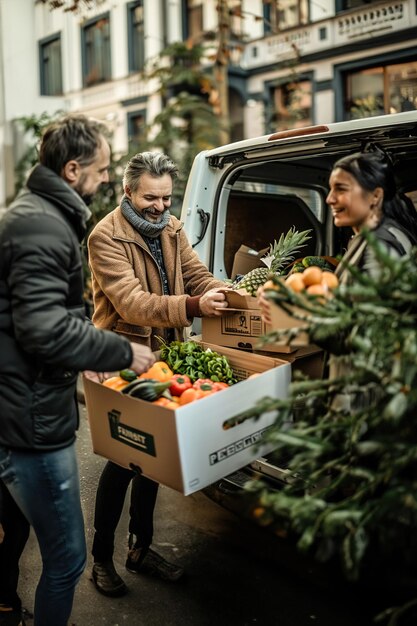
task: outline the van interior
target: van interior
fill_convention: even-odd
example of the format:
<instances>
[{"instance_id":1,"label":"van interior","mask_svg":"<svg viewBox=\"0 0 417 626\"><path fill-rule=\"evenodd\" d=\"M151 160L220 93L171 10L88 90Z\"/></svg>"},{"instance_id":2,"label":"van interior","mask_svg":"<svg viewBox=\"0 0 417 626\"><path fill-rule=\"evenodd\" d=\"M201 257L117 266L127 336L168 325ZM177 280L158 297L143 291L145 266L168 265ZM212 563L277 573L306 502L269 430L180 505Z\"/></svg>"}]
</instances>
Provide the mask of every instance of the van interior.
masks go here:
<instances>
[{"instance_id":1,"label":"van interior","mask_svg":"<svg viewBox=\"0 0 417 626\"><path fill-rule=\"evenodd\" d=\"M218 209L225 225L224 240L224 267L229 278L234 278L231 274L234 257L241 244L258 251L265 249L293 226L299 231L312 229L311 238L302 251L302 255L322 255L337 256L342 254L352 233L349 229L335 229L331 214L326 203L329 176L334 162L341 157L364 148L363 142L357 142L353 147L351 139L348 146L333 145L323 154L288 156L284 158L269 157L262 160L236 160L234 167L229 170L224 186L230 191L222 196L227 205ZM384 150L393 164L399 191L408 195L417 209L417 137L413 135L397 139L392 137L380 142L378 148Z\"/></svg>"}]
</instances>

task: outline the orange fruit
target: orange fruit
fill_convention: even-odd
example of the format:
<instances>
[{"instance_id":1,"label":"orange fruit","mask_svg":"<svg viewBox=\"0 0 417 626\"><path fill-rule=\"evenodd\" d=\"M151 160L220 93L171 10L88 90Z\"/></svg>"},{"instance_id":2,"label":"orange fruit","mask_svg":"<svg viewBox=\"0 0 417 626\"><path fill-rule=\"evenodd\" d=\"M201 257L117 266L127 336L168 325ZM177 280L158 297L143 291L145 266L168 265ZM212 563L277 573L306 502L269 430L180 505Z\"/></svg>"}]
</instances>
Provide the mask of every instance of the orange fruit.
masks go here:
<instances>
[{"instance_id":1,"label":"orange fruit","mask_svg":"<svg viewBox=\"0 0 417 626\"><path fill-rule=\"evenodd\" d=\"M303 280L306 287L313 285L318 285L322 282L322 277L323 271L317 266L311 266L306 268L302 274Z\"/></svg>"},{"instance_id":2,"label":"orange fruit","mask_svg":"<svg viewBox=\"0 0 417 626\"><path fill-rule=\"evenodd\" d=\"M322 284L326 285L329 289L333 289L337 287L339 285L339 281L337 276L332 272L326 270L322 272Z\"/></svg>"},{"instance_id":3,"label":"orange fruit","mask_svg":"<svg viewBox=\"0 0 417 626\"><path fill-rule=\"evenodd\" d=\"M296 292L300 292L304 290L305 286L305 284L303 278L303 274L305 273L293 273L295 274L290 274L285 281L286 286L290 288L294 291Z\"/></svg>"},{"instance_id":4,"label":"orange fruit","mask_svg":"<svg viewBox=\"0 0 417 626\"><path fill-rule=\"evenodd\" d=\"M307 287L306 292L310 295L322 296L326 296L327 294L328 289L325 285L319 284L312 284Z\"/></svg>"}]
</instances>

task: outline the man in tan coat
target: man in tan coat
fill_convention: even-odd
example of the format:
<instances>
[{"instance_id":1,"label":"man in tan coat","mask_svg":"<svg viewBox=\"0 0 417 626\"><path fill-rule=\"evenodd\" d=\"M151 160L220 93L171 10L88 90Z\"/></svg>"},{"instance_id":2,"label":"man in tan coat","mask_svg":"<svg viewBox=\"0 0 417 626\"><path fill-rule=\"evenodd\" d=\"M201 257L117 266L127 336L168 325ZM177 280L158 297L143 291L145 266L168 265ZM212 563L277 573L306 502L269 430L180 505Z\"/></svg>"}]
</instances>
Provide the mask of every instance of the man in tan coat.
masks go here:
<instances>
[{"instance_id":1,"label":"man in tan coat","mask_svg":"<svg viewBox=\"0 0 417 626\"><path fill-rule=\"evenodd\" d=\"M94 308L93 321L96 326L114 331L155 350L159 348L158 335L168 341L183 339L184 328L191 325L194 317L221 315L227 304L224 294L218 291L227 285L214 277L200 260L188 241L180 221L169 213L173 183L178 174L177 166L165 155L154 151L136 154L126 166L123 179L124 194L120 205L103 219L93 230L88 242L93 291ZM178 580L183 574L182 568L169 562L150 548L153 532L153 514L158 488L158 483L108 461L101 476L96 498L95 519L95 533L92 552L94 560L92 577L97 590L107 596L120 596L127 592L127 587L116 571L113 562L114 534L121 514L128 485L133 477L131 497L129 532L129 550L125 568L134 573L149 573L170 581Z\"/></svg>"}]
</instances>

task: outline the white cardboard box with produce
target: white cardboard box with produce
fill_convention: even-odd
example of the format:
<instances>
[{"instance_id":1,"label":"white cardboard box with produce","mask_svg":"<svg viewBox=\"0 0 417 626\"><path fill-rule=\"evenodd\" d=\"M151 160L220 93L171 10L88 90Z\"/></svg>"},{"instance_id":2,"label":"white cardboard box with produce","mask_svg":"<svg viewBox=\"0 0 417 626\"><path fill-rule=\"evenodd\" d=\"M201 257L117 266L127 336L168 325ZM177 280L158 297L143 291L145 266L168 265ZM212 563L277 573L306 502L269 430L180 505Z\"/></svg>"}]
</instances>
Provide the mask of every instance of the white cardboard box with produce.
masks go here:
<instances>
[{"instance_id":1,"label":"white cardboard box with produce","mask_svg":"<svg viewBox=\"0 0 417 626\"><path fill-rule=\"evenodd\" d=\"M291 365L283 361L263 356L243 353L235 350L202 344L206 348L210 348L226 356L238 382L228 388L173 410L137 398L133 398L88 379L84 379L85 396L94 452L125 467L136 466L148 477L188 495L203 488L242 467L258 457L268 453L273 449L270 443L262 443L262 435L275 421L275 412L264 413L257 419L252 417L242 420L242 415L263 397L286 398L291 377ZM243 380L253 373L260 375L247 380Z\"/></svg>"}]
</instances>

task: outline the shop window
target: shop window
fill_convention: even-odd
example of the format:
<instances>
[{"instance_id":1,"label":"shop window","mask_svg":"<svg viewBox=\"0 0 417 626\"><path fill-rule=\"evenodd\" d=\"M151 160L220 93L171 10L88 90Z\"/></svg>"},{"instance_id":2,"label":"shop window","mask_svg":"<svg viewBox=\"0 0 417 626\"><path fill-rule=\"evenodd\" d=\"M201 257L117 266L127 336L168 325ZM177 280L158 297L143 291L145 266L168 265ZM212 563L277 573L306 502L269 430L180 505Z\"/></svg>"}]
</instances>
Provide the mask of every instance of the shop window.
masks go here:
<instances>
[{"instance_id":1,"label":"shop window","mask_svg":"<svg viewBox=\"0 0 417 626\"><path fill-rule=\"evenodd\" d=\"M143 0L136 2L128 4L128 31L129 53L129 70L132 72L138 72L144 70L144 13Z\"/></svg>"},{"instance_id":2,"label":"shop window","mask_svg":"<svg viewBox=\"0 0 417 626\"><path fill-rule=\"evenodd\" d=\"M101 83L111 79L111 60L110 37L110 21L108 16L103 16L90 22L82 28L82 46L83 68L83 82L85 87Z\"/></svg>"},{"instance_id":3,"label":"shop window","mask_svg":"<svg viewBox=\"0 0 417 626\"><path fill-rule=\"evenodd\" d=\"M312 96L311 83L308 79L304 81L292 81L282 85L274 87L273 92L273 105L274 111L272 117L272 123L269 130L273 131L284 130L292 128L299 128L312 125Z\"/></svg>"},{"instance_id":4,"label":"shop window","mask_svg":"<svg viewBox=\"0 0 417 626\"><path fill-rule=\"evenodd\" d=\"M417 110L417 61L411 63L388 66L386 72L389 92L387 95L387 108L390 113L413 110Z\"/></svg>"},{"instance_id":5,"label":"shop window","mask_svg":"<svg viewBox=\"0 0 417 626\"><path fill-rule=\"evenodd\" d=\"M417 109L417 61L407 63L367 69L347 75L346 80L346 90L345 119L352 119L399 112Z\"/></svg>"},{"instance_id":6,"label":"shop window","mask_svg":"<svg viewBox=\"0 0 417 626\"><path fill-rule=\"evenodd\" d=\"M63 91L62 80L61 42L61 37L58 35L39 42L40 74L40 95L45 96L57 96L62 95Z\"/></svg>"},{"instance_id":7,"label":"shop window","mask_svg":"<svg viewBox=\"0 0 417 626\"><path fill-rule=\"evenodd\" d=\"M308 0L272 0L264 6L264 15L265 33L276 33L291 28L300 26L309 22L309 4Z\"/></svg>"}]
</instances>

